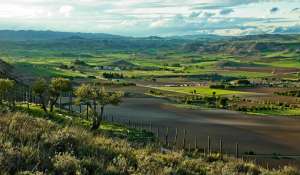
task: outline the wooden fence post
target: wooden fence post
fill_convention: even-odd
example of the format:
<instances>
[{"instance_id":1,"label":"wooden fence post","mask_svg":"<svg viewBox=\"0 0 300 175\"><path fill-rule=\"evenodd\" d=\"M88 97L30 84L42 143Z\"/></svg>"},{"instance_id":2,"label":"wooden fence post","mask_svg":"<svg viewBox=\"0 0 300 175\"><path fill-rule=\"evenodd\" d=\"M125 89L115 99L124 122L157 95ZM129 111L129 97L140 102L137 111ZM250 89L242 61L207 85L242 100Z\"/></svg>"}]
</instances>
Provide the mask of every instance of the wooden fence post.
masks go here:
<instances>
[{"instance_id":1,"label":"wooden fence post","mask_svg":"<svg viewBox=\"0 0 300 175\"><path fill-rule=\"evenodd\" d=\"M196 135L195 137L194 145L196 152L198 150L197 137Z\"/></svg>"},{"instance_id":2,"label":"wooden fence post","mask_svg":"<svg viewBox=\"0 0 300 175\"><path fill-rule=\"evenodd\" d=\"M221 137L220 141L219 145L220 144L219 150L221 160L222 158L223 160L223 142Z\"/></svg>"},{"instance_id":3,"label":"wooden fence post","mask_svg":"<svg viewBox=\"0 0 300 175\"><path fill-rule=\"evenodd\" d=\"M185 149L186 145L186 129L184 128L183 142L183 149Z\"/></svg>"},{"instance_id":4,"label":"wooden fence post","mask_svg":"<svg viewBox=\"0 0 300 175\"><path fill-rule=\"evenodd\" d=\"M30 92L26 91L26 95L27 107L28 111L30 109L30 105L29 102L30 104L29 99L29 93Z\"/></svg>"},{"instance_id":5,"label":"wooden fence post","mask_svg":"<svg viewBox=\"0 0 300 175\"><path fill-rule=\"evenodd\" d=\"M89 107L87 103L86 108L86 118L88 121L89 117Z\"/></svg>"},{"instance_id":6,"label":"wooden fence post","mask_svg":"<svg viewBox=\"0 0 300 175\"><path fill-rule=\"evenodd\" d=\"M61 105L62 101L61 99L62 97L60 95L59 100L59 108L61 112L62 108L62 103Z\"/></svg>"},{"instance_id":7,"label":"wooden fence post","mask_svg":"<svg viewBox=\"0 0 300 175\"><path fill-rule=\"evenodd\" d=\"M168 139L169 130L168 126L166 130L165 141L165 145L168 146L169 146Z\"/></svg>"},{"instance_id":8,"label":"wooden fence post","mask_svg":"<svg viewBox=\"0 0 300 175\"><path fill-rule=\"evenodd\" d=\"M211 140L209 135L208 137L208 141L207 145L208 143L207 148L208 146L207 151L208 155L211 155Z\"/></svg>"},{"instance_id":9,"label":"wooden fence post","mask_svg":"<svg viewBox=\"0 0 300 175\"><path fill-rule=\"evenodd\" d=\"M238 158L239 158L239 145L240 144L236 143L235 148L235 157Z\"/></svg>"},{"instance_id":10,"label":"wooden fence post","mask_svg":"<svg viewBox=\"0 0 300 175\"><path fill-rule=\"evenodd\" d=\"M72 94L73 93L69 92L69 113L71 113L72 109Z\"/></svg>"},{"instance_id":11,"label":"wooden fence post","mask_svg":"<svg viewBox=\"0 0 300 175\"><path fill-rule=\"evenodd\" d=\"M178 128L176 128L175 130L174 143L175 148L177 146L178 132Z\"/></svg>"},{"instance_id":12,"label":"wooden fence post","mask_svg":"<svg viewBox=\"0 0 300 175\"><path fill-rule=\"evenodd\" d=\"M80 102L79 107L79 111L81 117L82 111L82 104Z\"/></svg>"}]
</instances>

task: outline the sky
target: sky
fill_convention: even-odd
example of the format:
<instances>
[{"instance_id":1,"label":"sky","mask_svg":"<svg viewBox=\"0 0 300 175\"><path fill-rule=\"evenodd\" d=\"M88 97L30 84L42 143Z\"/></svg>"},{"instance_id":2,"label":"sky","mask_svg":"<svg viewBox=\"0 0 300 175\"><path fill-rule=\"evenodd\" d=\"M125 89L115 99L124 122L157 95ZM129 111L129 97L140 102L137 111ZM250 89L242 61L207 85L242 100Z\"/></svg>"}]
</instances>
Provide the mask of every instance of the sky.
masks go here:
<instances>
[{"instance_id":1,"label":"sky","mask_svg":"<svg viewBox=\"0 0 300 175\"><path fill-rule=\"evenodd\" d=\"M131 36L162 36L185 35L210 34L225 35L235 36L238 35L247 35L271 33L300 33L300 0L0 0L0 30L8 29L11 30L46 30L76 32L103 33Z\"/></svg>"}]
</instances>

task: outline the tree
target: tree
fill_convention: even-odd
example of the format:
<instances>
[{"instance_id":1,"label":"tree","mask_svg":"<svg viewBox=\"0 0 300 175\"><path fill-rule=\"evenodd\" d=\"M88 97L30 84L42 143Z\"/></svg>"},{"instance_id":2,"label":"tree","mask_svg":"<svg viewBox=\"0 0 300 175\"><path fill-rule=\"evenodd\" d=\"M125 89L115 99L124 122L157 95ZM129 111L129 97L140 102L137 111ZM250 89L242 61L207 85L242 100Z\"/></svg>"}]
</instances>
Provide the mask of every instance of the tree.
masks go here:
<instances>
[{"instance_id":1,"label":"tree","mask_svg":"<svg viewBox=\"0 0 300 175\"><path fill-rule=\"evenodd\" d=\"M0 79L0 90L1 100L0 102L2 105L4 97L9 91L10 90L15 86L15 81L7 79Z\"/></svg>"},{"instance_id":2,"label":"tree","mask_svg":"<svg viewBox=\"0 0 300 175\"><path fill-rule=\"evenodd\" d=\"M220 107L224 108L225 109L228 105L229 99L226 97L220 97L218 101Z\"/></svg>"},{"instance_id":3,"label":"tree","mask_svg":"<svg viewBox=\"0 0 300 175\"><path fill-rule=\"evenodd\" d=\"M98 129L100 125L103 118L103 115L105 106L110 105L119 105L117 104L121 103L121 98L123 97L123 93L121 92L107 92L103 87L101 88L96 90L96 102L99 106L100 104L100 114L93 123L92 130L97 129Z\"/></svg>"},{"instance_id":4,"label":"tree","mask_svg":"<svg viewBox=\"0 0 300 175\"><path fill-rule=\"evenodd\" d=\"M87 113L90 107L91 109L92 102L91 104L91 99L95 99L95 95L96 97L94 90L91 85L86 84L82 84L82 85L78 87L75 91L75 94L76 98L75 103L79 104L83 104L87 106Z\"/></svg>"},{"instance_id":5,"label":"tree","mask_svg":"<svg viewBox=\"0 0 300 175\"><path fill-rule=\"evenodd\" d=\"M71 85L71 81L63 78L53 78L49 85L45 79L40 78L35 81L32 88L34 94L38 96L40 98L41 106L42 104L42 108L47 114L48 110L47 108L49 104L50 112L53 112L54 106L61 95L62 92L67 92L71 90L72 89Z\"/></svg>"},{"instance_id":6,"label":"tree","mask_svg":"<svg viewBox=\"0 0 300 175\"><path fill-rule=\"evenodd\" d=\"M63 92L67 92L72 90L71 81L67 79L61 78L55 78L51 80L50 89L49 94L50 92L49 104L50 108L50 112L53 112L54 105L56 104L59 98Z\"/></svg>"},{"instance_id":7,"label":"tree","mask_svg":"<svg viewBox=\"0 0 300 175\"><path fill-rule=\"evenodd\" d=\"M212 93L213 97L216 97L216 92L214 90Z\"/></svg>"},{"instance_id":8,"label":"tree","mask_svg":"<svg viewBox=\"0 0 300 175\"><path fill-rule=\"evenodd\" d=\"M251 82L249 80L245 79L240 79L242 80L237 80L237 84L241 86L244 86L251 85Z\"/></svg>"},{"instance_id":9,"label":"tree","mask_svg":"<svg viewBox=\"0 0 300 175\"><path fill-rule=\"evenodd\" d=\"M46 113L48 112L47 109L47 103L49 96L48 91L49 93L49 88L47 83L45 79L40 78L38 79L34 82L34 83L32 87L33 93L39 97L40 98L40 102L42 106L42 108Z\"/></svg>"},{"instance_id":10,"label":"tree","mask_svg":"<svg viewBox=\"0 0 300 175\"><path fill-rule=\"evenodd\" d=\"M103 87L99 88L87 84L83 84L78 88L76 89L75 94L77 97L76 102L79 103L83 103L87 105L92 110L93 118L93 123L91 129L94 130L98 129L100 126L103 118L104 110L105 106L110 105L118 105L121 101L122 96L123 98L123 93L121 92L110 92L106 91ZM100 113L98 113L97 108L98 104L100 107Z\"/></svg>"}]
</instances>

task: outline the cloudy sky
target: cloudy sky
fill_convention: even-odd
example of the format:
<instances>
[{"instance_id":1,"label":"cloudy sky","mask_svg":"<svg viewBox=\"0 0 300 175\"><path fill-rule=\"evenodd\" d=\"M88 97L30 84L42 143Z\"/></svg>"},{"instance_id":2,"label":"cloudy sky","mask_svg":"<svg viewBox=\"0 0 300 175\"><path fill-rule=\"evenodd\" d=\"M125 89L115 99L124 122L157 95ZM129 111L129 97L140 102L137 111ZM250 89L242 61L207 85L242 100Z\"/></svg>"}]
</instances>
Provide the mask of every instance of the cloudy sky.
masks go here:
<instances>
[{"instance_id":1,"label":"cloudy sky","mask_svg":"<svg viewBox=\"0 0 300 175\"><path fill-rule=\"evenodd\" d=\"M27 30L49 30L62 31L107 33L132 36L144 36L157 35L161 36L178 35L203 34L234 35L260 34L263 33L300 33L300 0L0 0L0 29Z\"/></svg>"}]
</instances>

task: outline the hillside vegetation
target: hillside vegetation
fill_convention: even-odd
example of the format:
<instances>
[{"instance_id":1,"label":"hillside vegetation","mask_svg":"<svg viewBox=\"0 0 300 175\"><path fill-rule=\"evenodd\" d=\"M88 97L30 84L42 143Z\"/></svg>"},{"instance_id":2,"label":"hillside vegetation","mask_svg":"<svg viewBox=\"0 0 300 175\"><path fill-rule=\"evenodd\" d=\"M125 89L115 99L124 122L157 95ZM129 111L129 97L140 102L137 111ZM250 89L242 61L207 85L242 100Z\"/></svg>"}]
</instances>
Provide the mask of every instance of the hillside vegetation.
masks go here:
<instances>
[{"instance_id":1,"label":"hillside vegetation","mask_svg":"<svg viewBox=\"0 0 300 175\"><path fill-rule=\"evenodd\" d=\"M202 155L192 154L187 154L181 151L176 152L170 151L161 151L158 147L149 145L142 147L122 139L115 138L111 138L100 133L92 133L80 127L68 126L63 126L42 118L35 118L23 113L9 113L0 115L0 174L151 174L155 175L164 174L254 174L294 175L299 174L295 169L286 167L278 171L272 170L268 170L258 167L254 164L228 158L220 159L218 155L213 155L206 157Z\"/></svg>"}]
</instances>

